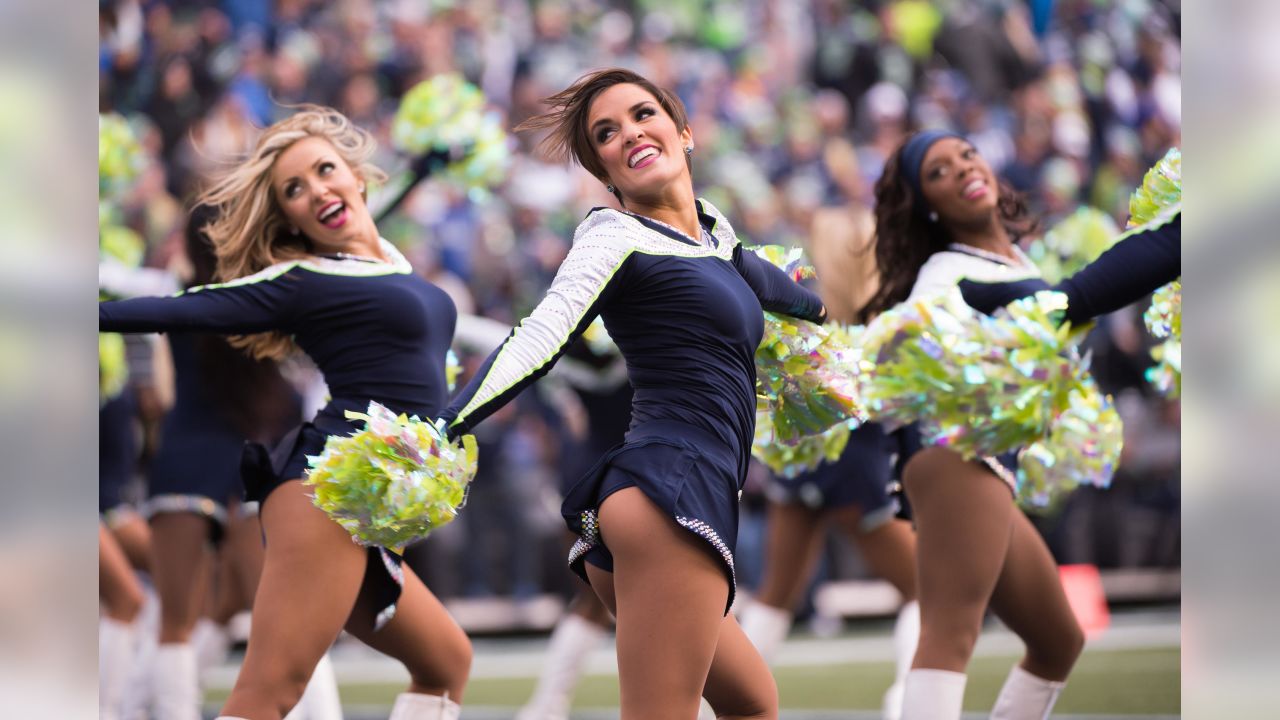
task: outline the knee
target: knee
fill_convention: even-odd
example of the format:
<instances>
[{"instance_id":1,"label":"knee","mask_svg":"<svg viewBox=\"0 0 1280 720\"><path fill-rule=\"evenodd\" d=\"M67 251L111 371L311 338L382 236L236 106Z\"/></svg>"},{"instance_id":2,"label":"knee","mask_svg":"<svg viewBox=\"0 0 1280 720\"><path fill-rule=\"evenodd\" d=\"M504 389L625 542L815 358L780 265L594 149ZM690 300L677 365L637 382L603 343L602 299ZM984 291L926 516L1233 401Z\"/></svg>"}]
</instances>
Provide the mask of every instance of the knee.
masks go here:
<instances>
[{"instance_id":1,"label":"knee","mask_svg":"<svg viewBox=\"0 0 1280 720\"><path fill-rule=\"evenodd\" d=\"M1085 642L1085 635L1073 617L1071 622L1059 633L1050 639L1035 643L1028 643L1027 656L1029 669L1036 674L1046 677L1067 677L1083 650Z\"/></svg>"},{"instance_id":2,"label":"knee","mask_svg":"<svg viewBox=\"0 0 1280 720\"><path fill-rule=\"evenodd\" d=\"M302 667L280 668L277 673L245 679L242 672L242 679L237 682L237 687L233 695L239 695L250 699L254 704L275 707L282 717L288 714L300 701L310 680L311 673Z\"/></svg>"},{"instance_id":3,"label":"knee","mask_svg":"<svg viewBox=\"0 0 1280 720\"><path fill-rule=\"evenodd\" d=\"M965 666L971 657L981 631L981 616L975 621L968 618L948 617L940 619L923 619L919 640L919 652L931 661L944 660L947 666Z\"/></svg>"},{"instance_id":4,"label":"knee","mask_svg":"<svg viewBox=\"0 0 1280 720\"><path fill-rule=\"evenodd\" d=\"M454 697L460 697L468 679L473 658L473 648L468 637L459 629L454 637L442 638L440 646L431 654L431 662L409 669L412 681L417 686L435 691L444 690Z\"/></svg>"},{"instance_id":5,"label":"knee","mask_svg":"<svg viewBox=\"0 0 1280 720\"><path fill-rule=\"evenodd\" d=\"M751 696L742 698L730 704L712 707L717 718L729 718L747 720L777 720L779 703L777 687L772 675L768 675L768 682L762 682L753 687Z\"/></svg>"}]
</instances>

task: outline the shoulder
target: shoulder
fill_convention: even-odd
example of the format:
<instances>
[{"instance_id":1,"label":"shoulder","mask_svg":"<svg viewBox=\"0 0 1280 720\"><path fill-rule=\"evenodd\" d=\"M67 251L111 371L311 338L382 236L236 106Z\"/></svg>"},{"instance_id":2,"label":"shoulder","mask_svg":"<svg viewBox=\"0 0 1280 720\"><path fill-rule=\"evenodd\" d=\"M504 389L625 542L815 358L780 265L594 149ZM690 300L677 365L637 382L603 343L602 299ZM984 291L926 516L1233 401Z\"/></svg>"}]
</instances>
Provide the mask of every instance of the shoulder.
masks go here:
<instances>
[{"instance_id":1,"label":"shoulder","mask_svg":"<svg viewBox=\"0 0 1280 720\"><path fill-rule=\"evenodd\" d=\"M592 209L575 230L572 244L575 248L580 247L631 249L637 244L636 222L624 213L615 209L606 207L597 207Z\"/></svg>"},{"instance_id":2,"label":"shoulder","mask_svg":"<svg viewBox=\"0 0 1280 720\"><path fill-rule=\"evenodd\" d=\"M726 217L711 203L705 199L698 197L697 202L700 215L710 221L710 232L718 242L721 249L730 252L739 245L739 240L734 229Z\"/></svg>"},{"instance_id":3,"label":"shoulder","mask_svg":"<svg viewBox=\"0 0 1280 720\"><path fill-rule=\"evenodd\" d=\"M185 292L190 293L206 290L255 286L261 286L278 281L302 265L303 259L294 259L277 263L251 274L220 283L214 283L188 288Z\"/></svg>"}]
</instances>

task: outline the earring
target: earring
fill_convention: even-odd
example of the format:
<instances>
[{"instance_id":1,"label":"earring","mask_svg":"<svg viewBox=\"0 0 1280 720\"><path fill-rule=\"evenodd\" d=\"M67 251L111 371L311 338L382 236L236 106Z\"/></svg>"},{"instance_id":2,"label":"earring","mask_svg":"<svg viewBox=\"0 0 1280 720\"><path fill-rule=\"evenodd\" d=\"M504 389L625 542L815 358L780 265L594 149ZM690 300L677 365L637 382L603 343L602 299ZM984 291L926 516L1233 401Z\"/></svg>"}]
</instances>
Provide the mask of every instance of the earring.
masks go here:
<instances>
[{"instance_id":1,"label":"earring","mask_svg":"<svg viewBox=\"0 0 1280 720\"><path fill-rule=\"evenodd\" d=\"M300 231L299 228L295 227L291 227L289 231L291 235L295 236L299 235Z\"/></svg>"},{"instance_id":2,"label":"earring","mask_svg":"<svg viewBox=\"0 0 1280 720\"><path fill-rule=\"evenodd\" d=\"M684 151L687 155L691 155L692 154L694 150L694 146L692 144L688 146L685 146Z\"/></svg>"},{"instance_id":3,"label":"earring","mask_svg":"<svg viewBox=\"0 0 1280 720\"><path fill-rule=\"evenodd\" d=\"M930 211L928 215L929 221L934 223L938 222L939 217L937 211Z\"/></svg>"},{"instance_id":4,"label":"earring","mask_svg":"<svg viewBox=\"0 0 1280 720\"><path fill-rule=\"evenodd\" d=\"M607 184L606 187L606 191L611 194L616 194L616 188L611 184Z\"/></svg>"},{"instance_id":5,"label":"earring","mask_svg":"<svg viewBox=\"0 0 1280 720\"><path fill-rule=\"evenodd\" d=\"M358 190L360 193L364 193L366 187L364 183L360 183L358 186Z\"/></svg>"}]
</instances>

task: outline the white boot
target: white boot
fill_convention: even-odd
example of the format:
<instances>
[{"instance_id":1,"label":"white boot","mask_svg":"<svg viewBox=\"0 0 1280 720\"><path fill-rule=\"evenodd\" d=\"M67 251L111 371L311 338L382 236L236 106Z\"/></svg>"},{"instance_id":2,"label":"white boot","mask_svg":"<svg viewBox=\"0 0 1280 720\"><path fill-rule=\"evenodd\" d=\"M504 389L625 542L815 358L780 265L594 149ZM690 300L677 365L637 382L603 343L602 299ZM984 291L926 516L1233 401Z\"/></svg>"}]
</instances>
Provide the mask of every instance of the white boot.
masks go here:
<instances>
[{"instance_id":1,"label":"white boot","mask_svg":"<svg viewBox=\"0 0 1280 720\"><path fill-rule=\"evenodd\" d=\"M906 676L902 720L959 720L962 712L964 691L967 680L966 674L956 672L932 669L911 669Z\"/></svg>"},{"instance_id":2,"label":"white boot","mask_svg":"<svg viewBox=\"0 0 1280 720\"><path fill-rule=\"evenodd\" d=\"M1065 682L1051 681L1040 678L1023 669L1020 665L1016 665L1010 673L996 701L990 717L994 720L1045 720L1049 715L1059 695L1065 686Z\"/></svg>"},{"instance_id":3,"label":"white boot","mask_svg":"<svg viewBox=\"0 0 1280 720\"><path fill-rule=\"evenodd\" d=\"M230 650L230 639L225 629L210 619L202 617L197 622L190 638L191 645L195 648L197 662L198 676L203 677L204 673L226 661Z\"/></svg>"},{"instance_id":4,"label":"white boot","mask_svg":"<svg viewBox=\"0 0 1280 720\"><path fill-rule=\"evenodd\" d=\"M740 620L741 628L766 662L770 662L779 647L785 639L791 627L792 615L789 611L777 608L758 601L753 601L743 610Z\"/></svg>"},{"instance_id":5,"label":"white boot","mask_svg":"<svg viewBox=\"0 0 1280 720\"><path fill-rule=\"evenodd\" d=\"M121 717L122 705L133 659L137 637L134 625L105 617L100 620L99 631L99 706L100 720L116 720Z\"/></svg>"},{"instance_id":6,"label":"white boot","mask_svg":"<svg viewBox=\"0 0 1280 720\"><path fill-rule=\"evenodd\" d=\"M153 709L157 720L201 720L201 695L199 687L196 651L190 643L160 644L155 652Z\"/></svg>"},{"instance_id":7,"label":"white boot","mask_svg":"<svg viewBox=\"0 0 1280 720\"><path fill-rule=\"evenodd\" d=\"M460 713L460 706L446 697L440 696L415 693L401 693L397 698L388 720L458 720Z\"/></svg>"},{"instance_id":8,"label":"white boot","mask_svg":"<svg viewBox=\"0 0 1280 720\"><path fill-rule=\"evenodd\" d=\"M301 698L292 710L285 716L284 720L343 720L342 709L335 674L330 656L327 652L317 664Z\"/></svg>"},{"instance_id":9,"label":"white boot","mask_svg":"<svg viewBox=\"0 0 1280 720\"><path fill-rule=\"evenodd\" d=\"M895 681L886 692L883 698L883 720L901 720L905 690L905 680L911 666L918 643L920 631L920 610L918 602L912 601L902 605L894 629L894 641L896 665Z\"/></svg>"},{"instance_id":10,"label":"white boot","mask_svg":"<svg viewBox=\"0 0 1280 720\"><path fill-rule=\"evenodd\" d=\"M154 692L154 673L155 657L158 645L160 618L160 605L158 596L153 588L144 582L144 600L142 608L134 622L138 639L128 680L125 689L121 713L122 720L141 720L150 717Z\"/></svg>"},{"instance_id":11,"label":"white boot","mask_svg":"<svg viewBox=\"0 0 1280 720\"><path fill-rule=\"evenodd\" d=\"M536 688L531 698L516 716L516 720L563 720L567 718L573 692L580 679L587 656L604 641L608 633L606 629L576 614L571 613L564 616L557 624L550 638L546 659Z\"/></svg>"}]
</instances>

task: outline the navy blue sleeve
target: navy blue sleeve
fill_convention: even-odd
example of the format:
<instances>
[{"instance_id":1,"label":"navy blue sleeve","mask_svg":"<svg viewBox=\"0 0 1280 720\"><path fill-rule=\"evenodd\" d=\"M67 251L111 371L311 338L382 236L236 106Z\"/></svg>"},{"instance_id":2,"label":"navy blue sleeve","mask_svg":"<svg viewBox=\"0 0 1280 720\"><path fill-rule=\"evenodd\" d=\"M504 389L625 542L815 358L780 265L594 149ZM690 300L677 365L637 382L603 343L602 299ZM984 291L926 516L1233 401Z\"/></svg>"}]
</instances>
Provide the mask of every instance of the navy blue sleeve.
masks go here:
<instances>
[{"instance_id":1,"label":"navy blue sleeve","mask_svg":"<svg viewBox=\"0 0 1280 720\"><path fill-rule=\"evenodd\" d=\"M1168 222L1155 226L1140 228L1125 236L1093 262L1072 276L1051 287L1041 280L1027 280L1002 283L982 283L963 279L959 284L963 297L969 305L987 314L1017 299L1048 288L1067 294L1068 304L1065 320L1077 324L1120 309L1140 300L1147 295L1180 276L1180 225L1181 213L1177 213Z\"/></svg>"},{"instance_id":2,"label":"navy blue sleeve","mask_svg":"<svg viewBox=\"0 0 1280 720\"><path fill-rule=\"evenodd\" d=\"M145 297L99 303L99 331L133 333L156 332L201 331L231 334L252 333L274 330L288 330L291 322L295 297L300 286L300 278L294 273L285 272L274 274L261 274L224 284L197 286L170 297Z\"/></svg>"},{"instance_id":3,"label":"navy blue sleeve","mask_svg":"<svg viewBox=\"0 0 1280 720\"><path fill-rule=\"evenodd\" d=\"M826 310L818 295L795 282L782 270L739 245L733 249L733 264L754 292L765 310L821 324L826 320Z\"/></svg>"}]
</instances>

